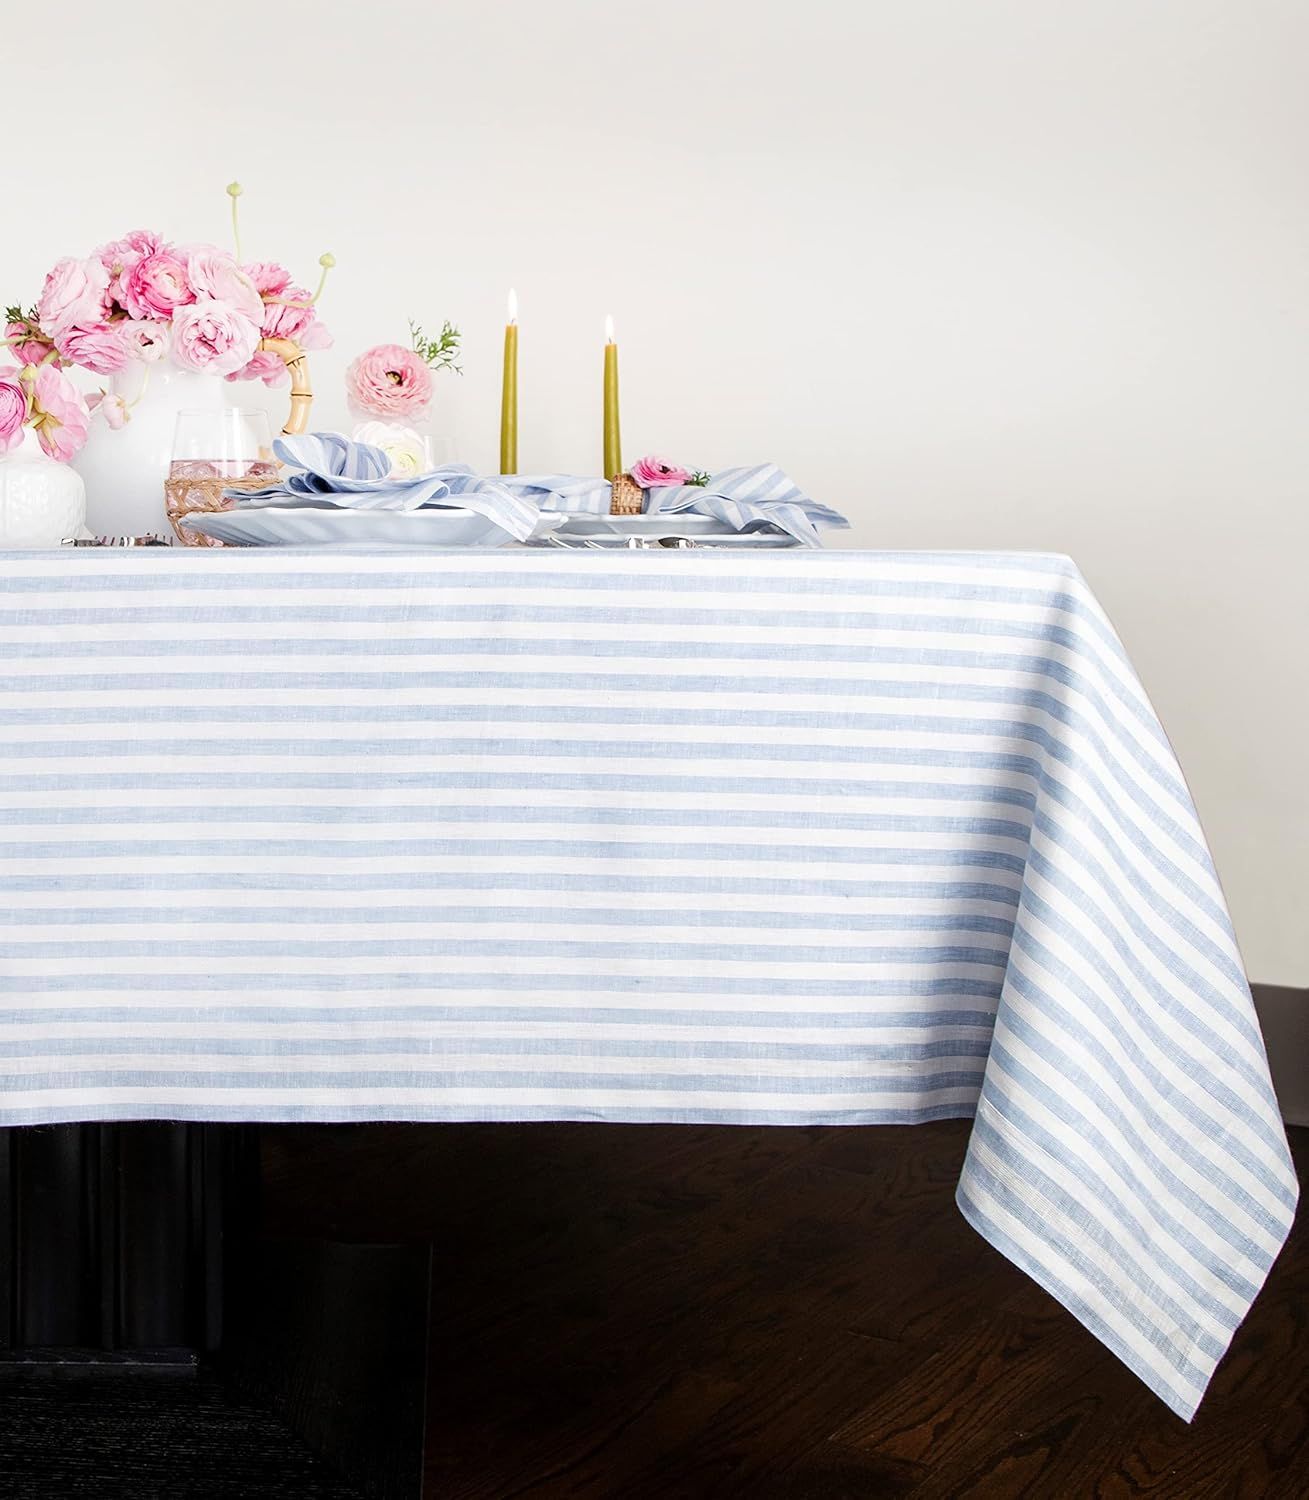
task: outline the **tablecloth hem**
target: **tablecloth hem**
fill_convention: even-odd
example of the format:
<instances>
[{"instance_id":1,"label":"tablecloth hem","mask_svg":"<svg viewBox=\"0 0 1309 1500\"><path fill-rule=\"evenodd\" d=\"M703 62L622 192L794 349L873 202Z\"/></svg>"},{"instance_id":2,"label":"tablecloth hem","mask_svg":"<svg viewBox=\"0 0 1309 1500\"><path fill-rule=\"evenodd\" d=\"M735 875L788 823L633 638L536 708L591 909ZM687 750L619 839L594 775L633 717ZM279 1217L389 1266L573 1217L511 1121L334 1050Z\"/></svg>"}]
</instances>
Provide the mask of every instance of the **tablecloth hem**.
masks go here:
<instances>
[{"instance_id":1,"label":"tablecloth hem","mask_svg":"<svg viewBox=\"0 0 1309 1500\"><path fill-rule=\"evenodd\" d=\"M723 1109L606 1109L602 1111L554 1106L444 1106L320 1105L316 1104L255 1108L249 1104L180 1106L170 1103L153 1104L145 1102L119 1105L70 1104L0 1112L0 1128L58 1124L145 1121L194 1123L293 1124L387 1123L442 1124L504 1123L509 1124L557 1123L767 1126L878 1126L890 1124L914 1125L945 1119L974 1117L973 1105L944 1104L909 1110L815 1112L811 1110L775 1112Z\"/></svg>"},{"instance_id":2,"label":"tablecloth hem","mask_svg":"<svg viewBox=\"0 0 1309 1500\"><path fill-rule=\"evenodd\" d=\"M956 1190L955 1200L961 1214L979 1236L1034 1281L1082 1324L1093 1337L1107 1348L1124 1364L1166 1405L1187 1423L1193 1421L1203 1395L1193 1400L1176 1391L1147 1363L1081 1304L1075 1293L1063 1284L1044 1266L989 1220L969 1199L962 1181Z\"/></svg>"}]
</instances>

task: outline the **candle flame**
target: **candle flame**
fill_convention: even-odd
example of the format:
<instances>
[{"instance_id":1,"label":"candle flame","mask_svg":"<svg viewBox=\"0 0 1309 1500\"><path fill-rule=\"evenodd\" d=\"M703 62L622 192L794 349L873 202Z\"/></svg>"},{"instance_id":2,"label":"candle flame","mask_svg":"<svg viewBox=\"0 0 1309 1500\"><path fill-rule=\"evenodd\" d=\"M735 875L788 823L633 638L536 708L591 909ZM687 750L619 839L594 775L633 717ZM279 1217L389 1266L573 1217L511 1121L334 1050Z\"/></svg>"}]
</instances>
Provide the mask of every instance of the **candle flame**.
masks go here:
<instances>
[{"instance_id":1,"label":"candle flame","mask_svg":"<svg viewBox=\"0 0 1309 1500\"><path fill-rule=\"evenodd\" d=\"M509 291L507 301L507 321L511 324L516 324L518 320L518 301L516 292L512 287Z\"/></svg>"},{"instance_id":2,"label":"candle flame","mask_svg":"<svg viewBox=\"0 0 1309 1500\"><path fill-rule=\"evenodd\" d=\"M614 333L614 321L612 315L607 315L605 322L605 334L606 342L611 344L615 342Z\"/></svg>"}]
</instances>

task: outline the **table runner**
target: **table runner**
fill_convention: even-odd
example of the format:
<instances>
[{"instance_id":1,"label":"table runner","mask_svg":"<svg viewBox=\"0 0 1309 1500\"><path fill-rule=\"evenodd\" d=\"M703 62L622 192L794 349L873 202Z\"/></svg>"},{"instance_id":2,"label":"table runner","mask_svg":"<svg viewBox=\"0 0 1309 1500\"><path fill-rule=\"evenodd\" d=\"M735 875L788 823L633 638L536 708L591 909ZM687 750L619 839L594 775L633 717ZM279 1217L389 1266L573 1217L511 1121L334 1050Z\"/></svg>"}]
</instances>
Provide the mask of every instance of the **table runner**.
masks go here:
<instances>
[{"instance_id":1,"label":"table runner","mask_svg":"<svg viewBox=\"0 0 1309 1500\"><path fill-rule=\"evenodd\" d=\"M1053 556L842 553L385 553L175 550L6 555L0 562L0 1124L127 1118L234 1120L561 1120L867 1124L976 1114L957 1201L976 1230L1057 1297L1179 1413L1188 1419L1288 1231L1297 1192L1253 1010L1220 889L1180 769L1115 634L1071 562Z\"/></svg>"}]
</instances>

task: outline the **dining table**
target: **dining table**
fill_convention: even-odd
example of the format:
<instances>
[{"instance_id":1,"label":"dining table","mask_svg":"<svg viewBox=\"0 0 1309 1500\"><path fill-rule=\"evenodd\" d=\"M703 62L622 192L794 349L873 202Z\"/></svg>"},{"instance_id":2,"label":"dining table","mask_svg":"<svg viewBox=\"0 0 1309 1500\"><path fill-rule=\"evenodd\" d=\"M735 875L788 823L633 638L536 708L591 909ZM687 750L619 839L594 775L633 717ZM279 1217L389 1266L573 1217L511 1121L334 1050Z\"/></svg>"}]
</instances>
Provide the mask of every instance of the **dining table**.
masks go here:
<instances>
[{"instance_id":1,"label":"dining table","mask_svg":"<svg viewBox=\"0 0 1309 1500\"><path fill-rule=\"evenodd\" d=\"M971 1118L956 1194L960 1213L1188 1421L1288 1233L1298 1191L1246 978L1219 881L1181 767L1115 630L1072 560L1052 553L615 549L169 548L6 553L0 573L0 1346L96 1342L85 1330L23 1332L51 1303L33 1247L72 1234L84 1271L97 1228L52 1224L40 1198L61 1171L82 1206L97 1171L102 1215L157 1215L161 1195L189 1203L186 1231L142 1236L156 1290L205 1237L240 1133L289 1122L458 1121L867 1126ZM211 1342L220 1293L201 1276L208 1334L147 1333L134 1342ZM126 1203L133 1127L164 1121Z\"/></svg>"}]
</instances>

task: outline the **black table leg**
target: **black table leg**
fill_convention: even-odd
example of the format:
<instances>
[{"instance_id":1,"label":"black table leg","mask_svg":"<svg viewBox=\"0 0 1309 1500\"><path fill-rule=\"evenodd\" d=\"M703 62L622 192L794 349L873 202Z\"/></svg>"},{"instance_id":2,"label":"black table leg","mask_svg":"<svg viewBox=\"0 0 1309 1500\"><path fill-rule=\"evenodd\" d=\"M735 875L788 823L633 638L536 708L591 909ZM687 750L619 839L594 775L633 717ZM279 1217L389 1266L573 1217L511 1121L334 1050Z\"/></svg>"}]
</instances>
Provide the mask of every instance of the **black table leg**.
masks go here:
<instances>
[{"instance_id":1,"label":"black table leg","mask_svg":"<svg viewBox=\"0 0 1309 1500\"><path fill-rule=\"evenodd\" d=\"M219 1376L243 1399L254 1398L332 1465L356 1494L391 1500L418 1500L421 1490L431 1248L266 1240L259 1232L258 1135L248 1127L157 1123L127 1123L0 1129L0 1371L99 1377L110 1371Z\"/></svg>"}]
</instances>

